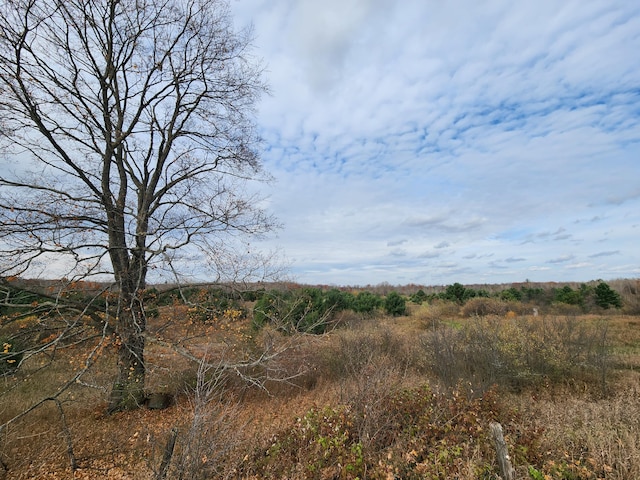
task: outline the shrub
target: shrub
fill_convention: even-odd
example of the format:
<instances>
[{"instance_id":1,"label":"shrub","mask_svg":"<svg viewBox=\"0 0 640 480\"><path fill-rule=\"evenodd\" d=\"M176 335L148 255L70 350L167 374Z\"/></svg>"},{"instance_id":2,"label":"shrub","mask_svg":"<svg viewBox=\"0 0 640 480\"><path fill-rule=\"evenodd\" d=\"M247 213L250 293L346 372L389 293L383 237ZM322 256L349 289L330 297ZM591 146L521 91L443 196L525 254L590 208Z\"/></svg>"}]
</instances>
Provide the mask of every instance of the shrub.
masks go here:
<instances>
[{"instance_id":1,"label":"shrub","mask_svg":"<svg viewBox=\"0 0 640 480\"><path fill-rule=\"evenodd\" d=\"M621 297L621 302L624 307L624 313L632 315L640 315L640 279L632 280L617 280L612 282L615 286L615 291L619 293Z\"/></svg>"},{"instance_id":2,"label":"shrub","mask_svg":"<svg viewBox=\"0 0 640 480\"><path fill-rule=\"evenodd\" d=\"M454 284L447 286L445 292L439 295L441 298L455 302L461 305L467 300L476 296L475 290L466 288L461 284L456 282Z\"/></svg>"},{"instance_id":3,"label":"shrub","mask_svg":"<svg viewBox=\"0 0 640 480\"><path fill-rule=\"evenodd\" d=\"M253 311L252 326L254 330L258 330L268 323L279 324L281 319L286 314L285 310L288 302L283 293L273 290L262 295L257 301L254 307Z\"/></svg>"},{"instance_id":4,"label":"shrub","mask_svg":"<svg viewBox=\"0 0 640 480\"><path fill-rule=\"evenodd\" d=\"M320 334L325 332L327 327L327 322L331 316L331 313L327 311L327 307L322 290L315 288L304 288L294 294L291 299L288 317L291 328L297 331Z\"/></svg>"},{"instance_id":5,"label":"shrub","mask_svg":"<svg viewBox=\"0 0 640 480\"><path fill-rule=\"evenodd\" d=\"M554 289L554 299L556 302L565 303L571 305L583 305L584 299L581 290L574 291L570 286L566 285L559 289Z\"/></svg>"},{"instance_id":6,"label":"shrub","mask_svg":"<svg viewBox=\"0 0 640 480\"><path fill-rule=\"evenodd\" d=\"M352 308L355 312L360 313L370 314L382 306L383 302L382 298L378 295L367 291L362 291L357 294L354 298Z\"/></svg>"},{"instance_id":7,"label":"shrub","mask_svg":"<svg viewBox=\"0 0 640 480\"><path fill-rule=\"evenodd\" d=\"M324 301L326 305L326 309L332 311L336 313L340 311L346 310L351 308L353 303L354 297L351 293L342 291L335 288L328 291L324 294Z\"/></svg>"},{"instance_id":8,"label":"shrub","mask_svg":"<svg viewBox=\"0 0 640 480\"><path fill-rule=\"evenodd\" d=\"M500 299L507 301L521 301L522 299L522 292L513 287L509 288L500 292Z\"/></svg>"},{"instance_id":9,"label":"shrub","mask_svg":"<svg viewBox=\"0 0 640 480\"><path fill-rule=\"evenodd\" d=\"M555 302L550 305L547 309L548 313L557 316L576 317L584 313L583 308L579 305L573 305L565 303L559 303Z\"/></svg>"},{"instance_id":10,"label":"shrub","mask_svg":"<svg viewBox=\"0 0 640 480\"><path fill-rule=\"evenodd\" d=\"M231 317L225 313L230 311L241 312L240 316L236 314L232 315L235 319L239 318L245 314L238 301L229 293L221 289L212 288L214 289L187 289L185 292L185 297L190 305L188 313L191 320L204 322L211 321L215 321L225 317Z\"/></svg>"},{"instance_id":11,"label":"shrub","mask_svg":"<svg viewBox=\"0 0 640 480\"><path fill-rule=\"evenodd\" d=\"M377 479L390 478L416 479L421 478L471 478L470 473L473 468L473 478L496 478L495 452L491 446L488 423L499 420L509 427L515 416L499 403L497 394L491 390L480 396L464 393L456 389L437 394L427 385L404 389L391 389L384 397L379 419L379 442L367 442L358 428L360 412L347 405L337 406L313 407L289 425L271 437L267 446L254 452L252 459L240 473L243 478L298 478L303 479L342 478L346 479L367 478ZM517 458L524 463L535 459L540 433L534 429L522 428L520 436L513 440L514 451L525 452Z\"/></svg>"},{"instance_id":12,"label":"shrub","mask_svg":"<svg viewBox=\"0 0 640 480\"><path fill-rule=\"evenodd\" d=\"M389 415L397 421L393 431L397 432L392 444L383 453L376 466L380 478L405 478L409 479L434 478L472 478L469 470L473 470L473 478L497 478L489 434L488 423L498 420L509 422L508 414L498 401L498 396L491 390L479 396L456 389L437 394L428 385L396 392L388 407ZM538 438L527 430L528 440L534 445ZM471 457L473 465L470 469Z\"/></svg>"},{"instance_id":13,"label":"shrub","mask_svg":"<svg viewBox=\"0 0 640 480\"><path fill-rule=\"evenodd\" d=\"M256 302L253 313L252 326L255 330L262 328L267 323L271 324L278 330L291 333L296 331L319 334L324 333L330 324L335 314L348 304L348 297L337 290L325 293L317 288L305 288L294 292L286 292L272 291L265 294Z\"/></svg>"},{"instance_id":14,"label":"shrub","mask_svg":"<svg viewBox=\"0 0 640 480\"><path fill-rule=\"evenodd\" d=\"M460 307L455 303L438 299L437 299L428 304L423 304L412 312L412 316L421 322L425 328L432 328L437 325L443 320L447 319L451 319L459 315Z\"/></svg>"},{"instance_id":15,"label":"shrub","mask_svg":"<svg viewBox=\"0 0 640 480\"><path fill-rule=\"evenodd\" d=\"M238 417L239 405L232 395L225 387L225 377L223 373L207 366L202 361L197 371L193 386L187 393L190 400L188 408L182 412L182 421L187 420L183 428L173 427L174 442L177 438L177 448L171 462L166 464L164 473L169 473L168 478L196 480L207 480L213 478L229 478L235 466L235 461L231 453L240 443L240 431L234 421ZM163 460L168 455L165 447ZM159 474L154 478L166 478Z\"/></svg>"},{"instance_id":16,"label":"shrub","mask_svg":"<svg viewBox=\"0 0 640 480\"><path fill-rule=\"evenodd\" d=\"M425 301L426 301L428 297L424 290L421 289L417 291L417 292L410 296L411 303L412 302L416 304L421 304Z\"/></svg>"},{"instance_id":17,"label":"shrub","mask_svg":"<svg viewBox=\"0 0 640 480\"><path fill-rule=\"evenodd\" d=\"M407 314L406 302L405 298L396 292L390 292L386 297L384 301L384 308L387 314L394 316L399 316Z\"/></svg>"},{"instance_id":18,"label":"shrub","mask_svg":"<svg viewBox=\"0 0 640 480\"><path fill-rule=\"evenodd\" d=\"M470 383L476 390L483 390L495 383L516 391L528 386L536 385L544 381L559 382L571 377L600 385L605 389L608 369L608 355L606 325L588 326L570 317L563 319L539 319L484 317L469 322L458 329L442 327L428 333L421 339L427 355L427 368L447 386L454 386L462 381Z\"/></svg>"},{"instance_id":19,"label":"shrub","mask_svg":"<svg viewBox=\"0 0 640 480\"><path fill-rule=\"evenodd\" d=\"M354 433L351 411L345 407L336 408L326 407L321 409L313 408L297 419L293 425L272 437L269 448L255 461L260 478L298 478L302 479L333 478L355 479L364 477L366 472L362 448Z\"/></svg>"},{"instance_id":20,"label":"shrub","mask_svg":"<svg viewBox=\"0 0 640 480\"><path fill-rule=\"evenodd\" d=\"M521 300L526 302L549 303L548 295L543 288L537 287L522 286L520 292L521 290Z\"/></svg>"},{"instance_id":21,"label":"shrub","mask_svg":"<svg viewBox=\"0 0 640 480\"><path fill-rule=\"evenodd\" d=\"M262 297L264 295L265 291L264 289L260 288L261 289L253 290L247 290L241 293L241 296L244 301L252 302L256 301Z\"/></svg>"},{"instance_id":22,"label":"shrub","mask_svg":"<svg viewBox=\"0 0 640 480\"><path fill-rule=\"evenodd\" d=\"M335 344L330 348L324 351L324 358L319 360L328 378L332 380L359 377L363 371L367 369L378 360L386 358L399 370L406 370L409 359L402 339L387 329L376 329L370 330L366 329L361 331L347 330L338 332L335 338Z\"/></svg>"}]
</instances>

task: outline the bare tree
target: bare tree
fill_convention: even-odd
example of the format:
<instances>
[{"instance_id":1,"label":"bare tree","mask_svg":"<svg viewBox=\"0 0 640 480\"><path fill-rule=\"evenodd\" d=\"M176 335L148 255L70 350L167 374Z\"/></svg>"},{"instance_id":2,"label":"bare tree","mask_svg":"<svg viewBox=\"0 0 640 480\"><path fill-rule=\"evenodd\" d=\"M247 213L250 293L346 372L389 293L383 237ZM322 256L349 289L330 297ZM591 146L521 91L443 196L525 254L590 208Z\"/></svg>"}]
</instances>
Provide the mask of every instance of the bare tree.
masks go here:
<instances>
[{"instance_id":1,"label":"bare tree","mask_svg":"<svg viewBox=\"0 0 640 480\"><path fill-rule=\"evenodd\" d=\"M226 264L228 246L240 235L259 236L274 228L274 221L261 207L261 199L250 193L247 181L265 179L257 149L259 143L252 117L257 100L265 90L260 67L250 55L250 31L234 32L226 0L0 0L0 142L4 151L0 164L0 276L51 273L52 262L73 278L111 275L118 293L114 328L119 342L118 373L112 388L110 410L134 409L143 398L145 374L144 354L146 322L142 295L150 269L180 271L180 253L193 256L199 250L198 266ZM223 280L226 272L215 272Z\"/></svg>"}]
</instances>

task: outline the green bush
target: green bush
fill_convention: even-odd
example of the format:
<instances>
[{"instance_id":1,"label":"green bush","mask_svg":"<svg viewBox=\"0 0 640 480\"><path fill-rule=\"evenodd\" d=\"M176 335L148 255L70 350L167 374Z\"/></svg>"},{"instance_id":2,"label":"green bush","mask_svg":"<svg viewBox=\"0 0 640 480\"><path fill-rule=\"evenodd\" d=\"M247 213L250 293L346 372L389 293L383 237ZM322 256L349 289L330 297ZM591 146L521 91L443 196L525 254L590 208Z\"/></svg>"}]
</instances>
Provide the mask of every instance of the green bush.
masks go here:
<instances>
[{"instance_id":1,"label":"green bush","mask_svg":"<svg viewBox=\"0 0 640 480\"><path fill-rule=\"evenodd\" d=\"M265 290L261 288L260 289L254 290L248 290L241 292L241 296L244 301L253 302L258 300L265 294Z\"/></svg>"},{"instance_id":2,"label":"green bush","mask_svg":"<svg viewBox=\"0 0 640 480\"><path fill-rule=\"evenodd\" d=\"M254 307L253 311L252 326L254 330L258 330L267 324L279 324L286 314L286 309L288 304L288 300L285 295L285 294L275 290L273 290L263 294L257 301Z\"/></svg>"},{"instance_id":3,"label":"green bush","mask_svg":"<svg viewBox=\"0 0 640 480\"><path fill-rule=\"evenodd\" d=\"M279 330L291 333L296 331L319 334L324 333L331 323L336 313L346 308L351 303L348 295L336 289L325 292L317 288L305 288L292 292L272 291L264 294L255 304L253 314L252 327L256 330L269 323Z\"/></svg>"},{"instance_id":4,"label":"green bush","mask_svg":"<svg viewBox=\"0 0 640 480\"><path fill-rule=\"evenodd\" d=\"M367 291L362 291L357 294L353 300L352 308L355 312L359 313L363 313L370 314L382 306L383 302L382 298L378 295Z\"/></svg>"},{"instance_id":5,"label":"green bush","mask_svg":"<svg viewBox=\"0 0 640 480\"><path fill-rule=\"evenodd\" d=\"M522 286L520 290L521 292L521 299L523 302L536 303L543 303L547 304L551 302L547 297L549 296L543 288L537 287Z\"/></svg>"},{"instance_id":6,"label":"green bush","mask_svg":"<svg viewBox=\"0 0 640 480\"><path fill-rule=\"evenodd\" d=\"M290 305L289 318L291 327L297 331L310 333L321 334L325 332L328 325L328 321L332 315L328 310L323 291L317 288L305 288L294 294Z\"/></svg>"},{"instance_id":7,"label":"green bush","mask_svg":"<svg viewBox=\"0 0 640 480\"><path fill-rule=\"evenodd\" d=\"M581 291L579 290L574 291L570 286L567 285L559 289L554 289L554 299L556 302L565 303L571 305L582 305L584 302L584 298Z\"/></svg>"},{"instance_id":8,"label":"green bush","mask_svg":"<svg viewBox=\"0 0 640 480\"><path fill-rule=\"evenodd\" d=\"M417 291L417 292L410 296L411 303L412 302L416 304L421 304L428 299L428 295L421 289Z\"/></svg>"},{"instance_id":9,"label":"green bush","mask_svg":"<svg viewBox=\"0 0 640 480\"><path fill-rule=\"evenodd\" d=\"M522 299L522 292L513 287L509 288L500 292L500 299L507 301L521 301Z\"/></svg>"},{"instance_id":10,"label":"green bush","mask_svg":"<svg viewBox=\"0 0 640 480\"><path fill-rule=\"evenodd\" d=\"M2 285L0 290L3 300L2 304L0 304L0 316L6 315L8 316L18 314L28 313L34 309L32 308L42 302L46 302L48 299L32 292L11 286Z\"/></svg>"},{"instance_id":11,"label":"green bush","mask_svg":"<svg viewBox=\"0 0 640 480\"><path fill-rule=\"evenodd\" d=\"M440 294L440 298L458 303L460 305L461 305L471 298L473 298L477 295L475 290L464 287L461 283L456 282L454 284L447 286L445 292Z\"/></svg>"},{"instance_id":12,"label":"green bush","mask_svg":"<svg viewBox=\"0 0 640 480\"><path fill-rule=\"evenodd\" d=\"M407 313L406 301L405 298L396 292L390 292L386 297L384 301L384 308L387 314L394 316L406 315Z\"/></svg>"},{"instance_id":13,"label":"green bush","mask_svg":"<svg viewBox=\"0 0 640 480\"><path fill-rule=\"evenodd\" d=\"M353 304L354 298L353 294L335 288L328 291L324 294L324 301L326 305L326 309L335 312L351 309Z\"/></svg>"}]
</instances>

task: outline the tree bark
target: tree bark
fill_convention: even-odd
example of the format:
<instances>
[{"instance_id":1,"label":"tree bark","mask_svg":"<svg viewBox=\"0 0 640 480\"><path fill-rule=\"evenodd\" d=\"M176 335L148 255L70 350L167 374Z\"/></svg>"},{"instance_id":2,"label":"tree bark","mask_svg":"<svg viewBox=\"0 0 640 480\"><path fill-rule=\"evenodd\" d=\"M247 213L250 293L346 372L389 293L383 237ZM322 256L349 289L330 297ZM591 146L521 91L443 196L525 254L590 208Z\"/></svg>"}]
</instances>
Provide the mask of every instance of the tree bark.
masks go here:
<instances>
[{"instance_id":1,"label":"tree bark","mask_svg":"<svg viewBox=\"0 0 640 480\"><path fill-rule=\"evenodd\" d=\"M112 388L108 410L111 413L124 410L132 410L140 407L145 400L145 362L144 357L146 321L143 305L138 298L139 287L130 285L126 282L122 286L119 313L116 329L116 340L118 348L117 361L117 375Z\"/></svg>"}]
</instances>

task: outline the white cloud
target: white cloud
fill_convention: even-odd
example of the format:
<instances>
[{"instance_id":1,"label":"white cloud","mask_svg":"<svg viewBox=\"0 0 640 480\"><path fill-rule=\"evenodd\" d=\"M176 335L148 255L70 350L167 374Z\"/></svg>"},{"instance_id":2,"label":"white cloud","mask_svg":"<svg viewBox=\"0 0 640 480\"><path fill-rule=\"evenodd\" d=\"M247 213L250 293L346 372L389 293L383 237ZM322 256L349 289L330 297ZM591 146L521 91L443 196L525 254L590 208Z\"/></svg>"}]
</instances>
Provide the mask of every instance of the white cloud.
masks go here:
<instances>
[{"instance_id":1,"label":"white cloud","mask_svg":"<svg viewBox=\"0 0 640 480\"><path fill-rule=\"evenodd\" d=\"M264 57L273 94L262 102L258 119L267 147L262 159L279 182L271 193L271 207L286 225L277 241L294 262L293 272L301 282L367 283L416 281L431 283L524 280L574 280L637 274L640 256L634 242L640 222L640 114L640 73L636 59L640 46L640 6L630 2L602 0L572 1L476 2L461 0L451 2L370 0L337 1L236 0L232 5L240 25L255 22L256 53Z\"/></svg>"}]
</instances>

